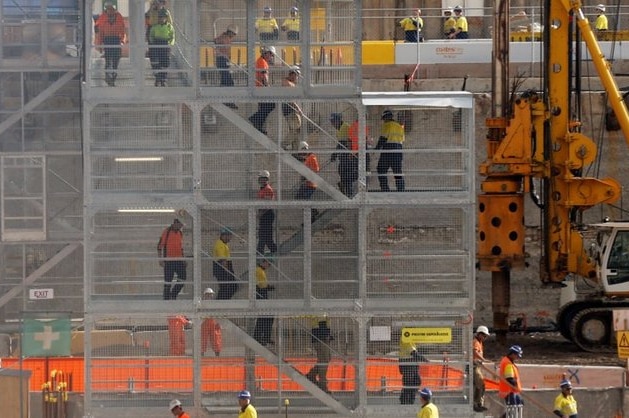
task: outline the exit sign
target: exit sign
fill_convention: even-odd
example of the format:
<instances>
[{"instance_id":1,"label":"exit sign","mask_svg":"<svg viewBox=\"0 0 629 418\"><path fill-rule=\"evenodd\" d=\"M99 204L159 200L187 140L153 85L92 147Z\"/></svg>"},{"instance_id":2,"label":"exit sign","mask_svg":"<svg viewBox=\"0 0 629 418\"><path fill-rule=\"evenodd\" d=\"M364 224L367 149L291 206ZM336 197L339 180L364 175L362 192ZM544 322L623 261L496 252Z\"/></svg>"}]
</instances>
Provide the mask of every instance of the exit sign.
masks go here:
<instances>
[{"instance_id":1,"label":"exit sign","mask_svg":"<svg viewBox=\"0 0 629 418\"><path fill-rule=\"evenodd\" d=\"M29 292L29 299L32 300L53 299L54 297L54 289L50 288L52 289L30 289Z\"/></svg>"}]
</instances>

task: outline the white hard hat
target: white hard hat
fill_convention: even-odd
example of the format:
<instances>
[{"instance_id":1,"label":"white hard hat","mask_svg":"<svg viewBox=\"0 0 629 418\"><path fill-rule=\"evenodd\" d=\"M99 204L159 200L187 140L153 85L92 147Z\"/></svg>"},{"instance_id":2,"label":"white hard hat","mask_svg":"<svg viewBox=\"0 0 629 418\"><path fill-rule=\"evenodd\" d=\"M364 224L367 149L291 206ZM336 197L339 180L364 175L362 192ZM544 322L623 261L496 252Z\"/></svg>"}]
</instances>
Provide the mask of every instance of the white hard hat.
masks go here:
<instances>
[{"instance_id":1,"label":"white hard hat","mask_svg":"<svg viewBox=\"0 0 629 418\"><path fill-rule=\"evenodd\" d=\"M265 6L263 9L263 10L265 13L269 13L272 12L272 8L269 6Z\"/></svg>"},{"instance_id":2,"label":"white hard hat","mask_svg":"<svg viewBox=\"0 0 629 418\"><path fill-rule=\"evenodd\" d=\"M263 49L262 53L270 52L271 53L275 56L276 54L276 48L273 46L268 46Z\"/></svg>"},{"instance_id":3,"label":"white hard hat","mask_svg":"<svg viewBox=\"0 0 629 418\"><path fill-rule=\"evenodd\" d=\"M294 73L299 76L301 75L301 71L299 67L300 66L290 66L289 69L289 74L292 73Z\"/></svg>"},{"instance_id":4,"label":"white hard hat","mask_svg":"<svg viewBox=\"0 0 629 418\"><path fill-rule=\"evenodd\" d=\"M234 34L234 35L238 35L239 29L239 27L238 26L234 24L227 25L226 32L230 32Z\"/></svg>"},{"instance_id":5,"label":"white hard hat","mask_svg":"<svg viewBox=\"0 0 629 418\"><path fill-rule=\"evenodd\" d=\"M477 328L476 333L480 333L484 334L488 336L490 335L488 328L485 326L482 325Z\"/></svg>"},{"instance_id":6,"label":"white hard hat","mask_svg":"<svg viewBox=\"0 0 629 418\"><path fill-rule=\"evenodd\" d=\"M175 400L170 401L169 406L169 410L171 410L172 411L175 407L180 406L182 405L180 401L177 399L173 399Z\"/></svg>"},{"instance_id":7,"label":"white hard hat","mask_svg":"<svg viewBox=\"0 0 629 418\"><path fill-rule=\"evenodd\" d=\"M299 143L299 145L298 149L301 150L308 150L309 148L309 146L307 142L303 141Z\"/></svg>"},{"instance_id":8,"label":"white hard hat","mask_svg":"<svg viewBox=\"0 0 629 418\"><path fill-rule=\"evenodd\" d=\"M605 5L603 4L599 4L595 6L596 10L599 10L604 12L605 10Z\"/></svg>"},{"instance_id":9,"label":"white hard hat","mask_svg":"<svg viewBox=\"0 0 629 418\"><path fill-rule=\"evenodd\" d=\"M214 294L214 293L213 289L208 287L208 289L207 287L204 291L204 294Z\"/></svg>"},{"instance_id":10,"label":"white hard hat","mask_svg":"<svg viewBox=\"0 0 629 418\"><path fill-rule=\"evenodd\" d=\"M258 177L259 177L268 178L266 179L270 178L270 174L269 171L265 170L261 170L260 172L259 170Z\"/></svg>"}]
</instances>

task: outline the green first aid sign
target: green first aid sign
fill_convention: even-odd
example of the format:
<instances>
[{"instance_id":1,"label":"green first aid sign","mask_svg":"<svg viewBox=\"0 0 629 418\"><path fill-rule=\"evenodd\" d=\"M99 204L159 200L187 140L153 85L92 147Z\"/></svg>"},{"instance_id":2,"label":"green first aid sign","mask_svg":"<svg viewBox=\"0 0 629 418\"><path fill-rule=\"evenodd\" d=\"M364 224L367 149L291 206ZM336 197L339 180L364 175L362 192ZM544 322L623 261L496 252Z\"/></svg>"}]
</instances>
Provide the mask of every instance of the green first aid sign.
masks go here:
<instances>
[{"instance_id":1,"label":"green first aid sign","mask_svg":"<svg viewBox=\"0 0 629 418\"><path fill-rule=\"evenodd\" d=\"M71 325L69 319L42 320L34 319L25 319L23 325L23 338L22 351L24 356L29 357L62 356L69 356L71 353Z\"/></svg>"}]
</instances>

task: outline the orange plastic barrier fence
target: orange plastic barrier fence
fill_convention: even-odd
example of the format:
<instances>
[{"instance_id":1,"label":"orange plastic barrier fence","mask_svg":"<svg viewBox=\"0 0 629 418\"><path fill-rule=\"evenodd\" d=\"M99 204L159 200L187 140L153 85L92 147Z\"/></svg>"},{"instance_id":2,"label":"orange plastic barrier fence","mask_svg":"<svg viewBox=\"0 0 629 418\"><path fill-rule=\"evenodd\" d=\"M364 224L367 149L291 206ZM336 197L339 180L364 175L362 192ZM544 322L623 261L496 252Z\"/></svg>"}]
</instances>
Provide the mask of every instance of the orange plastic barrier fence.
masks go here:
<instances>
[{"instance_id":1,"label":"orange plastic barrier fence","mask_svg":"<svg viewBox=\"0 0 629 418\"><path fill-rule=\"evenodd\" d=\"M92 359L91 390L96 391L139 391L156 392L193 390L193 359L189 357L157 357L137 358L117 357L104 359ZM245 387L245 359L238 357L202 358L201 382L203 391L239 391ZM68 391L77 392L85 392L84 358L30 358L23 360L22 367L31 371L30 391L38 391L52 369L62 370L72 378L68 384ZM366 383L368 392L400 391L402 385L397 360L386 358L369 358L366 367ZM438 390L458 390L464 385L464 372L445 363L422 363L419 367L423 385ZM278 376L278 368L262 359L257 359L253 369L259 389L270 391L296 391L303 390L300 385L285 375ZM329 365L327 377L330 391L355 391L356 368L354 364L335 358ZM314 358L287 358L286 361L302 374L306 374L315 363ZM15 369L19 368L19 360L14 358L3 358L2 366ZM488 381L488 389L493 388L492 381Z\"/></svg>"}]
</instances>

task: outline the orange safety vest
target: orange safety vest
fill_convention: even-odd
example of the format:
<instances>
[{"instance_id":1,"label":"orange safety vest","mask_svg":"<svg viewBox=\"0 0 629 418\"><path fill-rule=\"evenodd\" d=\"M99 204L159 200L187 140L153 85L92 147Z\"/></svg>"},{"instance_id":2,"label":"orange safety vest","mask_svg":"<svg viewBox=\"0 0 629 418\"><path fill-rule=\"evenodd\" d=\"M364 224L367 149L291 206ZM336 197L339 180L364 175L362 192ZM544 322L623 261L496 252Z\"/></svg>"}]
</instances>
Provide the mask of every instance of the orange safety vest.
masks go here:
<instances>
[{"instance_id":1,"label":"orange safety vest","mask_svg":"<svg viewBox=\"0 0 629 418\"><path fill-rule=\"evenodd\" d=\"M499 394L500 398L504 398L508 396L509 393L521 393L522 391L518 368L516 364L507 356L504 356L501 360L500 364L499 373L500 380L499 383ZM514 388L506 381L506 377L511 377L515 379L516 383L516 387Z\"/></svg>"}]
</instances>

